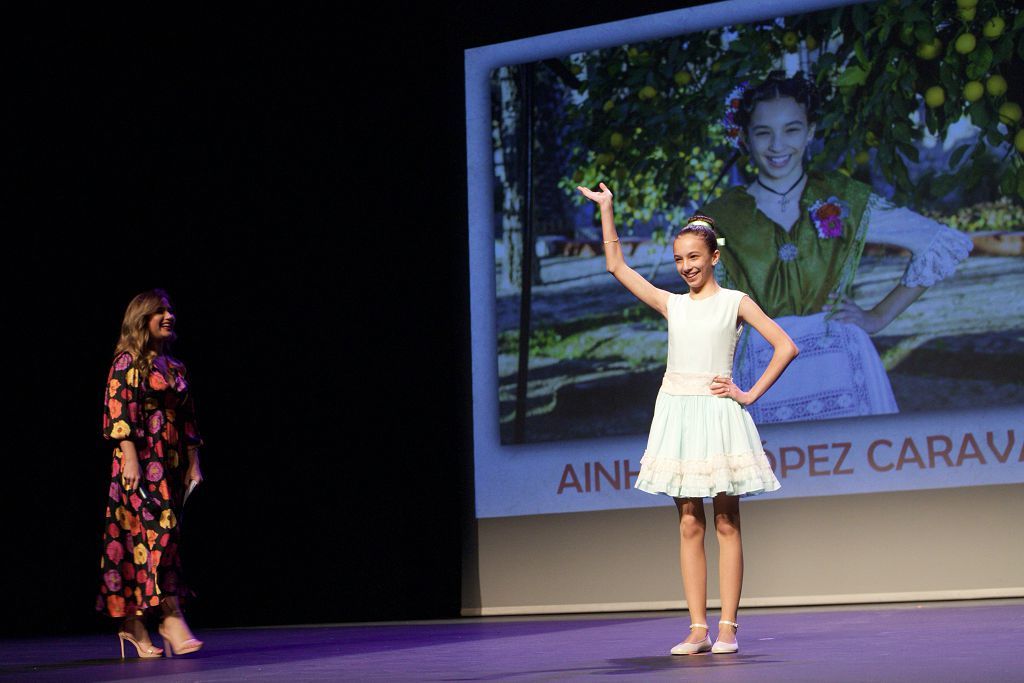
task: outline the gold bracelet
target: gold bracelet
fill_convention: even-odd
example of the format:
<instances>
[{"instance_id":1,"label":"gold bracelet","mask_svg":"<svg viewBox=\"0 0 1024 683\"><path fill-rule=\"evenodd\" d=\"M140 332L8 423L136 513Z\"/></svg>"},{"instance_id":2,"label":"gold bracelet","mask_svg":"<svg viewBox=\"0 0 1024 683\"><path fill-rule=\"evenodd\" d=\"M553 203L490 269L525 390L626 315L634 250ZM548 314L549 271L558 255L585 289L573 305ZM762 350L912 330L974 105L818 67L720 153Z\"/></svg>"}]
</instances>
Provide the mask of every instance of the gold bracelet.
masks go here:
<instances>
[{"instance_id":1,"label":"gold bracelet","mask_svg":"<svg viewBox=\"0 0 1024 683\"><path fill-rule=\"evenodd\" d=\"M606 244L612 243L616 242L619 242L619 238L617 238L613 240L607 240L602 243Z\"/></svg>"}]
</instances>

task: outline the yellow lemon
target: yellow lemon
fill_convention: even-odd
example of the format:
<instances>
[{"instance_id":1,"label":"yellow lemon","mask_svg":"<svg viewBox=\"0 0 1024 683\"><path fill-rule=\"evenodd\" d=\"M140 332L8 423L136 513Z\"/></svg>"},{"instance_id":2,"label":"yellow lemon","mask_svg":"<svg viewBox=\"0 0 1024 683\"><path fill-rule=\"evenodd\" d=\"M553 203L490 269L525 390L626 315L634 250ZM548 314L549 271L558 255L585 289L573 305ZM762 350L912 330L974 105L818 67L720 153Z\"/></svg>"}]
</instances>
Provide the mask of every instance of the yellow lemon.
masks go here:
<instances>
[{"instance_id":1,"label":"yellow lemon","mask_svg":"<svg viewBox=\"0 0 1024 683\"><path fill-rule=\"evenodd\" d=\"M1020 105L1014 102L1006 101L999 108L998 113L1000 121L1008 125L1015 124L1021 120L1022 116L1022 109Z\"/></svg>"},{"instance_id":2,"label":"yellow lemon","mask_svg":"<svg viewBox=\"0 0 1024 683\"><path fill-rule=\"evenodd\" d=\"M939 86L932 86L926 90L924 98L927 106L931 108L937 108L942 106L945 102L945 93L943 88Z\"/></svg>"},{"instance_id":3,"label":"yellow lemon","mask_svg":"<svg viewBox=\"0 0 1024 683\"><path fill-rule=\"evenodd\" d=\"M865 138L866 144L870 147L878 147L879 141L875 133L871 131L867 131Z\"/></svg>"},{"instance_id":4,"label":"yellow lemon","mask_svg":"<svg viewBox=\"0 0 1024 683\"><path fill-rule=\"evenodd\" d=\"M808 50L812 50L816 49L817 45L816 39L812 36L808 35L805 39L805 45Z\"/></svg>"},{"instance_id":5,"label":"yellow lemon","mask_svg":"<svg viewBox=\"0 0 1024 683\"><path fill-rule=\"evenodd\" d=\"M643 87L639 90L638 95L641 100L649 100L654 98L658 94L655 88L649 85Z\"/></svg>"},{"instance_id":6,"label":"yellow lemon","mask_svg":"<svg viewBox=\"0 0 1024 683\"><path fill-rule=\"evenodd\" d=\"M1014 145L1018 152L1024 154L1024 129L1020 129L1016 134L1014 140Z\"/></svg>"},{"instance_id":7,"label":"yellow lemon","mask_svg":"<svg viewBox=\"0 0 1024 683\"><path fill-rule=\"evenodd\" d=\"M866 150L862 150L854 156L854 162L859 165L863 165L867 163L870 159L870 154Z\"/></svg>"},{"instance_id":8,"label":"yellow lemon","mask_svg":"<svg viewBox=\"0 0 1024 683\"><path fill-rule=\"evenodd\" d=\"M958 53L966 55L974 51L977 43L975 36L970 33L964 33L957 38L954 45L955 49Z\"/></svg>"},{"instance_id":9,"label":"yellow lemon","mask_svg":"<svg viewBox=\"0 0 1024 683\"><path fill-rule=\"evenodd\" d=\"M624 137L621 133L617 132L613 132L610 137L610 144L612 148L617 150L621 149L624 143Z\"/></svg>"},{"instance_id":10,"label":"yellow lemon","mask_svg":"<svg viewBox=\"0 0 1024 683\"><path fill-rule=\"evenodd\" d=\"M964 21L968 22L973 21L976 15L976 7L970 7L972 8L960 9L958 11L958 16Z\"/></svg>"},{"instance_id":11,"label":"yellow lemon","mask_svg":"<svg viewBox=\"0 0 1024 683\"><path fill-rule=\"evenodd\" d=\"M956 0L956 4L959 9L975 9L978 3L978 0Z\"/></svg>"},{"instance_id":12,"label":"yellow lemon","mask_svg":"<svg viewBox=\"0 0 1024 683\"><path fill-rule=\"evenodd\" d=\"M603 111L607 113L615 106L615 103L611 98L604 103L603 107Z\"/></svg>"},{"instance_id":13,"label":"yellow lemon","mask_svg":"<svg viewBox=\"0 0 1024 683\"><path fill-rule=\"evenodd\" d=\"M917 56L923 59L928 60L934 59L939 56L942 46L941 41L936 37L929 43L919 43L916 52Z\"/></svg>"},{"instance_id":14,"label":"yellow lemon","mask_svg":"<svg viewBox=\"0 0 1024 683\"><path fill-rule=\"evenodd\" d=\"M614 154L608 153L600 153L595 159L595 163L599 166L606 166L612 163L615 157Z\"/></svg>"},{"instance_id":15,"label":"yellow lemon","mask_svg":"<svg viewBox=\"0 0 1024 683\"><path fill-rule=\"evenodd\" d=\"M995 97L998 97L1006 93L1007 87L1007 82L1001 75L995 74L997 75L990 76L986 82L986 89L989 94Z\"/></svg>"},{"instance_id":16,"label":"yellow lemon","mask_svg":"<svg viewBox=\"0 0 1024 683\"><path fill-rule=\"evenodd\" d=\"M796 47L798 43L799 39L796 33L792 31L787 31L783 36L782 41L783 45L787 48L791 49Z\"/></svg>"},{"instance_id":17,"label":"yellow lemon","mask_svg":"<svg viewBox=\"0 0 1024 683\"><path fill-rule=\"evenodd\" d=\"M984 25L982 31L983 35L989 40L993 40L1001 36L1005 29L1005 22L1001 17L997 16L988 20Z\"/></svg>"},{"instance_id":18,"label":"yellow lemon","mask_svg":"<svg viewBox=\"0 0 1024 683\"><path fill-rule=\"evenodd\" d=\"M684 71L679 71L674 74L674 79L675 83L679 86L684 86L689 84L692 80L692 75L688 71L682 70Z\"/></svg>"},{"instance_id":19,"label":"yellow lemon","mask_svg":"<svg viewBox=\"0 0 1024 683\"><path fill-rule=\"evenodd\" d=\"M970 102L976 102L984 95L984 85L978 81L970 81L963 87L963 95L966 100Z\"/></svg>"}]
</instances>

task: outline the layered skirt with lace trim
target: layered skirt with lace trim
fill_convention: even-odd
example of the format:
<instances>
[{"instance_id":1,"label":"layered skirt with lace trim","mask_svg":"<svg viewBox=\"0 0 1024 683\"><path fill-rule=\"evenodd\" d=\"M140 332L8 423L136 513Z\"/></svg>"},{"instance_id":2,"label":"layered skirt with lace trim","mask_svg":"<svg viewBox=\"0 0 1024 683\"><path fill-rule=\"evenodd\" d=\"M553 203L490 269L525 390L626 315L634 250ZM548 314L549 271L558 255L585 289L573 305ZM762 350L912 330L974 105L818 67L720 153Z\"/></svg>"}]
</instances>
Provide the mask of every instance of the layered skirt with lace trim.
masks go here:
<instances>
[{"instance_id":1,"label":"layered skirt with lace trim","mask_svg":"<svg viewBox=\"0 0 1024 683\"><path fill-rule=\"evenodd\" d=\"M750 496L777 490L781 485L772 470L754 422L742 405L731 399L710 395L672 395L662 388L657 398L652 426L635 488L654 494L664 493L677 498L694 498L713 497L720 493L738 496Z\"/></svg>"}]
</instances>

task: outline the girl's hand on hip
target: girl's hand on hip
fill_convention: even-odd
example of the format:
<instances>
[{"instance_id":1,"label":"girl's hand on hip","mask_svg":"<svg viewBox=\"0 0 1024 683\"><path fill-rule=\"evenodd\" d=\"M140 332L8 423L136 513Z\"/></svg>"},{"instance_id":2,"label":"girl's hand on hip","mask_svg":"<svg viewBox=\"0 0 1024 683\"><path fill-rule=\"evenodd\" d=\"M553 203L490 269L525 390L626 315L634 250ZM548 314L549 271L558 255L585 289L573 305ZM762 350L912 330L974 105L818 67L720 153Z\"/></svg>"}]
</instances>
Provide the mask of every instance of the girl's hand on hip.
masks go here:
<instances>
[{"instance_id":1,"label":"girl's hand on hip","mask_svg":"<svg viewBox=\"0 0 1024 683\"><path fill-rule=\"evenodd\" d=\"M752 402L748 393L739 389L739 387L735 385L730 377L717 376L713 378L710 389L712 394L716 396L731 398L742 405L746 406Z\"/></svg>"}]
</instances>

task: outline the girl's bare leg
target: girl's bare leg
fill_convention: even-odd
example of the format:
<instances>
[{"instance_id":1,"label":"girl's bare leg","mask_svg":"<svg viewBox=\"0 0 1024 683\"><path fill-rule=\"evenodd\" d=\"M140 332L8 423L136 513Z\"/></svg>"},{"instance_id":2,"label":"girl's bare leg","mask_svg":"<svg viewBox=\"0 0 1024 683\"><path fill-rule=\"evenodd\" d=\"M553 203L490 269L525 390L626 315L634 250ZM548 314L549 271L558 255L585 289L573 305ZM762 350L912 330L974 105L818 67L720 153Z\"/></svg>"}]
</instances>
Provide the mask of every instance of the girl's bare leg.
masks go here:
<instances>
[{"instance_id":1,"label":"girl's bare leg","mask_svg":"<svg viewBox=\"0 0 1024 683\"><path fill-rule=\"evenodd\" d=\"M691 623L706 624L706 587L707 575L704 539L706 524L703 502L702 498L676 498L675 501L679 515L680 533L680 558L685 597L690 617ZM707 636L707 631L703 628L692 629L684 642L698 643Z\"/></svg>"},{"instance_id":2,"label":"girl's bare leg","mask_svg":"<svg viewBox=\"0 0 1024 683\"><path fill-rule=\"evenodd\" d=\"M721 604L721 619L736 622L742 584L743 564L740 524L739 497L720 494L713 498L715 526L720 549L719 568L719 577ZM722 624L717 639L727 644L736 642L735 628L730 625Z\"/></svg>"}]
</instances>

